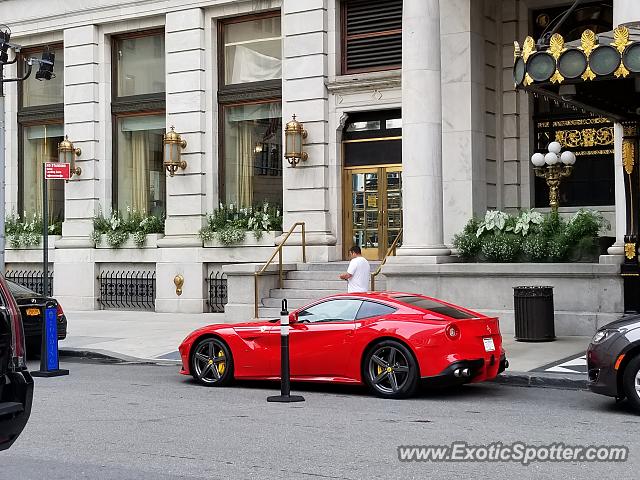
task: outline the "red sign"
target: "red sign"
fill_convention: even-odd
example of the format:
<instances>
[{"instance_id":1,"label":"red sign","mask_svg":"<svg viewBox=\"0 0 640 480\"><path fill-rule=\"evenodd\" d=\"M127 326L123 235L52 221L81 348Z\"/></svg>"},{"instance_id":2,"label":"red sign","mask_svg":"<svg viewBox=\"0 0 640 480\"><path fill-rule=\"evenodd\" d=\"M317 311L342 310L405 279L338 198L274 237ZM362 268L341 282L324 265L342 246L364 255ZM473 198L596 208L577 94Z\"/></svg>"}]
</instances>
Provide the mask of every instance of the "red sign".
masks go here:
<instances>
[{"instance_id":1,"label":"red sign","mask_svg":"<svg viewBox=\"0 0 640 480\"><path fill-rule=\"evenodd\" d=\"M45 179L62 179L69 180L71 176L70 165L69 163L45 163Z\"/></svg>"}]
</instances>

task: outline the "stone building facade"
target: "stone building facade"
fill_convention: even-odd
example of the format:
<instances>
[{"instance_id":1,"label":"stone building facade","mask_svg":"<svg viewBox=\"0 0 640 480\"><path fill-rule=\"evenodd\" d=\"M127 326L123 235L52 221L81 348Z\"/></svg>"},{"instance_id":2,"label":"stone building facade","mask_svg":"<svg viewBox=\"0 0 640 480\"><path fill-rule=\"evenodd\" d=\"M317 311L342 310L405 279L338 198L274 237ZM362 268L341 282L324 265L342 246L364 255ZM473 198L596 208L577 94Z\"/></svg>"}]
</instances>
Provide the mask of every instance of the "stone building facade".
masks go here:
<instances>
[{"instance_id":1,"label":"stone building facade","mask_svg":"<svg viewBox=\"0 0 640 480\"><path fill-rule=\"evenodd\" d=\"M11 28L13 41L32 53L50 45L57 52L56 71L63 68L63 81L46 87L6 84L6 210L20 213L30 208L29 192L39 180L24 167L35 162L28 141L48 135L55 143L64 133L83 153L76 159L83 172L64 185L62 235L52 241L49 257L54 275L54 293L68 310L90 310L102 307L99 277L105 271L155 272L155 310L161 312L204 312L207 308L207 277L227 265L265 262L278 239L225 248L204 244L198 234L209 214L220 205L269 199L282 208L284 231L295 222L305 222L308 259L313 262L341 261L354 240L370 246L369 256L380 259L402 224L403 244L387 271L392 285L414 266L451 262L451 239L473 215L480 216L488 209L514 210L540 206L529 158L538 147L536 124L546 112L531 96L513 87L513 42L541 28L570 3L560 0L411 0L383 2L354 0L105 0L95 1L7 0L0 5L0 17ZM166 217L164 236L147 240L146 248L97 248L91 238L95 216L137 206L146 212L161 211ZM614 142L603 149L610 193L595 206L584 202L584 189L591 189L588 177L560 212L570 213L585 205L597 208L612 222L608 236L623 235L616 227L624 222L624 212L616 208L621 194L614 173ZM372 172L399 187L383 200L362 200L386 225L374 234L354 224L354 187ZM173 126L188 143L181 156L188 166L171 177L157 165L162 132ZM295 114L309 133L303 143L309 159L292 168L282 157L282 128ZM7 270L37 269L42 255L36 249L7 249ZM144 183L135 184L136 148L146 148ZM252 174L241 173L243 166L243 140L253 146ZM28 104L28 92L55 97L46 109ZM284 253L286 262L300 261L298 234ZM600 265L604 273L621 296L614 265ZM623 239L618 238L608 263L617 263ZM184 277L183 294L176 295L175 276ZM360 21L380 34L357 33ZM392 25L377 24L376 11L382 11ZM5 66L5 76L19 75L19 66ZM257 166L266 149L276 155ZM249 135L245 127L249 124L262 127ZM606 314L622 310L619 301ZM501 306L486 305L484 309L499 311ZM604 2L615 11L616 1ZM47 125L50 133L35 131Z\"/></svg>"}]
</instances>

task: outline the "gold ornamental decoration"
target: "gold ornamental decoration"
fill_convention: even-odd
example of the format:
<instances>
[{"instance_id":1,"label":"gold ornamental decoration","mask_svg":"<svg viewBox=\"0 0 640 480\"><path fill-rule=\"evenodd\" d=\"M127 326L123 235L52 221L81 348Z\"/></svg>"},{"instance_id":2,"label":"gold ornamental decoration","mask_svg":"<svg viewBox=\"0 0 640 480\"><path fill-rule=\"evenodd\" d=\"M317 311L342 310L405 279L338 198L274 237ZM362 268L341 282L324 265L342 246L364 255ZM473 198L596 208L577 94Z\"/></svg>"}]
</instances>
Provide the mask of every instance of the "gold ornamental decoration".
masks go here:
<instances>
[{"instance_id":1,"label":"gold ornamental decoration","mask_svg":"<svg viewBox=\"0 0 640 480\"><path fill-rule=\"evenodd\" d=\"M591 148L597 146L606 146L613 145L614 141L613 127L602 127L600 128L570 129L560 130L556 131L555 140L559 142L564 148Z\"/></svg>"},{"instance_id":2,"label":"gold ornamental decoration","mask_svg":"<svg viewBox=\"0 0 640 480\"><path fill-rule=\"evenodd\" d=\"M516 41L514 41L514 62L520 57L521 57L522 54L519 43Z\"/></svg>"},{"instance_id":3,"label":"gold ornamental decoration","mask_svg":"<svg viewBox=\"0 0 640 480\"><path fill-rule=\"evenodd\" d=\"M587 60L589 60L590 55L597 47L597 37L595 33L591 30L587 29L583 33L581 37L581 49L584 53ZM591 69L588 63L585 71L582 76L583 81L592 80L597 76Z\"/></svg>"},{"instance_id":4,"label":"gold ornamental decoration","mask_svg":"<svg viewBox=\"0 0 640 480\"><path fill-rule=\"evenodd\" d=\"M564 45L564 39L560 34L556 33L551 36L549 50L556 62L556 69L554 74L550 79L552 83L561 83L564 81L564 77L560 73L557 64L558 60L561 55L565 50Z\"/></svg>"},{"instance_id":5,"label":"gold ornamental decoration","mask_svg":"<svg viewBox=\"0 0 640 480\"><path fill-rule=\"evenodd\" d=\"M527 62L529 58L535 50L535 43L534 39L530 36L527 36L523 44L522 52L522 56L525 62Z\"/></svg>"},{"instance_id":6,"label":"gold ornamental decoration","mask_svg":"<svg viewBox=\"0 0 640 480\"><path fill-rule=\"evenodd\" d=\"M636 254L636 247L635 243L625 243L624 249L625 251L625 255L628 260L632 260L635 258Z\"/></svg>"},{"instance_id":7,"label":"gold ornamental decoration","mask_svg":"<svg viewBox=\"0 0 640 480\"><path fill-rule=\"evenodd\" d=\"M634 141L625 139L622 146L622 161L625 172L629 175L633 172L635 161L635 148Z\"/></svg>"},{"instance_id":8,"label":"gold ornamental decoration","mask_svg":"<svg viewBox=\"0 0 640 480\"><path fill-rule=\"evenodd\" d=\"M627 47L631 43L629 40L629 30L624 26L618 26L614 31L614 41L611 45L617 49L621 56ZM617 79L621 76L625 78L630 74L629 70L625 66L622 57L618 68L614 74Z\"/></svg>"}]
</instances>

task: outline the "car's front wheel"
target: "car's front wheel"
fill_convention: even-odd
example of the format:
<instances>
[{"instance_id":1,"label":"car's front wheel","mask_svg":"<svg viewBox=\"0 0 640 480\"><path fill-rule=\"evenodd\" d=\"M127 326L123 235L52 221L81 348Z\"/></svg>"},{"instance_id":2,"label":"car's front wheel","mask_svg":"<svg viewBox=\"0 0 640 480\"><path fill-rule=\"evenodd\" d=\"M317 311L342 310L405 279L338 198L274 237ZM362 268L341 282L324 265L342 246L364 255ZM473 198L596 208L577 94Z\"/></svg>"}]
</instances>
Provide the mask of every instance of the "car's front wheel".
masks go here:
<instances>
[{"instance_id":1,"label":"car's front wheel","mask_svg":"<svg viewBox=\"0 0 640 480\"><path fill-rule=\"evenodd\" d=\"M363 375L366 383L372 392L381 397L388 398L405 398L412 395L416 389L418 381L418 366L411 351L402 343L392 340L386 340L377 343L367 351L363 364Z\"/></svg>"},{"instance_id":2,"label":"car's front wheel","mask_svg":"<svg viewBox=\"0 0 640 480\"><path fill-rule=\"evenodd\" d=\"M636 410L640 411L640 355L632 359L627 365L623 373L622 383L624 392L628 400Z\"/></svg>"},{"instance_id":3,"label":"car's front wheel","mask_svg":"<svg viewBox=\"0 0 640 480\"><path fill-rule=\"evenodd\" d=\"M233 378L233 360L231 352L226 343L219 339L210 337L200 340L195 346L192 351L191 358L191 372L194 379L204 386L224 386L229 384Z\"/></svg>"}]
</instances>

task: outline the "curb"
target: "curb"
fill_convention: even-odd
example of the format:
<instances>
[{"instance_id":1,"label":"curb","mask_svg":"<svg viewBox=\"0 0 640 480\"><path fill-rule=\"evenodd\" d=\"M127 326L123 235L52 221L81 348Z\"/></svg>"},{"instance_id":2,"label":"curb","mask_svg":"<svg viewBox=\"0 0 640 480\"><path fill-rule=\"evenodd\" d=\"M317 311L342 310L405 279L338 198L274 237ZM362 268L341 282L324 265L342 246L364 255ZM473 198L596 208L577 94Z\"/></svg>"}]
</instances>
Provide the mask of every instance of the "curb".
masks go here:
<instances>
[{"instance_id":1,"label":"curb","mask_svg":"<svg viewBox=\"0 0 640 480\"><path fill-rule=\"evenodd\" d=\"M81 358L111 363L121 363L171 366L172 365L179 365L180 361L175 360L157 359L148 359L133 357L106 350L97 349L93 350L87 350L70 348L59 349L59 357Z\"/></svg>"},{"instance_id":2,"label":"curb","mask_svg":"<svg viewBox=\"0 0 640 480\"><path fill-rule=\"evenodd\" d=\"M504 372L491 381L495 383L515 386L579 390L588 390L588 381L585 375L576 374L572 375L552 373L536 372L517 372Z\"/></svg>"}]
</instances>

